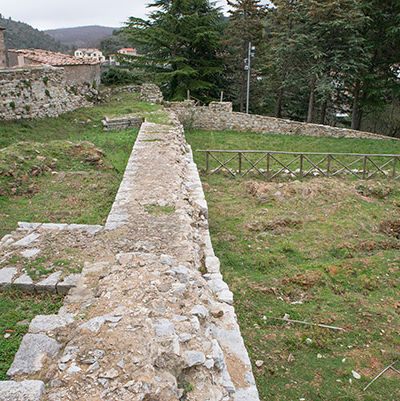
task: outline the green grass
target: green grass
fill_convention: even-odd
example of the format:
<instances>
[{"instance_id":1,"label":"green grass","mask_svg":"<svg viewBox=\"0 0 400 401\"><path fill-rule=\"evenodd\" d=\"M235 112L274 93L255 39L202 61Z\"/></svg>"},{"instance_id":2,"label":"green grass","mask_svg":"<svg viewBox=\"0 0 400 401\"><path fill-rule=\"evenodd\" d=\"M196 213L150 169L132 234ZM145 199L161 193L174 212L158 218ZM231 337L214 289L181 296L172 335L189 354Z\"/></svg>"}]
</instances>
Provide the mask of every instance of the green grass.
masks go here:
<instances>
[{"instance_id":1,"label":"green grass","mask_svg":"<svg viewBox=\"0 0 400 401\"><path fill-rule=\"evenodd\" d=\"M205 154L194 152L199 149L228 150L261 150L295 152L340 153L383 154L400 154L400 141L394 139L386 140L308 137L310 136L293 135L258 134L247 132L225 131L210 131L190 130L185 133L188 140L192 146L196 163L203 169L205 168ZM278 159L286 164L295 157L281 154ZM238 158L228 164L228 168L238 169ZM215 155L222 161L226 161L230 158L229 154ZM210 169L216 168L220 165L210 157ZM282 167L271 159L271 169L277 170ZM253 162L257 161L260 156L254 155L245 155ZM338 157L339 160L349 162L357 158ZM257 166L262 169L267 168L265 159ZM322 156L311 156L311 160L315 162L321 160ZM387 160L382 158L373 159L381 165ZM300 167L298 161L291 165L292 170ZM306 160L303 165L305 170L312 166ZM243 159L243 170L251 166ZM362 161L351 167L361 169ZM341 166L332 162L332 168ZM326 163L320 168L326 168ZM391 165L386 168L391 169Z\"/></svg>"},{"instance_id":2,"label":"green grass","mask_svg":"<svg viewBox=\"0 0 400 401\"><path fill-rule=\"evenodd\" d=\"M144 207L147 212L147 213L159 216L167 214L170 214L175 212L175 208L170 206L161 206L154 204L148 204L144 206Z\"/></svg>"},{"instance_id":3,"label":"green grass","mask_svg":"<svg viewBox=\"0 0 400 401\"><path fill-rule=\"evenodd\" d=\"M0 380L7 380L6 373L12 362L16 352L24 335L27 331L30 320L37 315L42 314L50 314L57 313L62 304L62 296L50 295L40 295L24 294L13 290L0 293ZM3 338L7 334L11 335L7 338ZM18 325L17 322L26 323Z\"/></svg>"},{"instance_id":4,"label":"green grass","mask_svg":"<svg viewBox=\"0 0 400 401\"><path fill-rule=\"evenodd\" d=\"M159 106L138 101L137 94L120 93L107 101L92 108L87 108L64 114L57 118L47 118L39 120L0 121L0 237L15 229L17 221L93 224L103 224L109 212L121 180L138 131L134 129L122 131L103 131L101 121L105 115L121 115L129 113L147 113L158 110ZM100 162L93 161L100 155ZM95 148L86 142L94 144Z\"/></svg>"},{"instance_id":5,"label":"green grass","mask_svg":"<svg viewBox=\"0 0 400 401\"><path fill-rule=\"evenodd\" d=\"M266 182L260 179L231 178L222 174L209 175L201 174L209 207L210 230L215 252L220 259L224 277L234 293L235 306L243 336L252 361L261 400L347 400L392 401L400 399L399 376L394 372L388 372L373 384L364 394L362 390L382 369L400 357L400 305L398 299L400 283L400 242L395 233L387 229L392 222L400 221L400 184L389 181L360 181L317 178L303 182ZM194 150L212 148L297 150L336 151L379 153L393 152L393 142L380 141L276 136L249 134L192 132L186 134ZM342 327L344 332L320 329L298 324L287 324L272 317L282 318L286 313L293 319ZM204 155L194 154L199 165L204 167ZM352 377L352 369L362 375L360 381ZM258 359L265 363L259 369L253 364Z\"/></svg>"}]
</instances>

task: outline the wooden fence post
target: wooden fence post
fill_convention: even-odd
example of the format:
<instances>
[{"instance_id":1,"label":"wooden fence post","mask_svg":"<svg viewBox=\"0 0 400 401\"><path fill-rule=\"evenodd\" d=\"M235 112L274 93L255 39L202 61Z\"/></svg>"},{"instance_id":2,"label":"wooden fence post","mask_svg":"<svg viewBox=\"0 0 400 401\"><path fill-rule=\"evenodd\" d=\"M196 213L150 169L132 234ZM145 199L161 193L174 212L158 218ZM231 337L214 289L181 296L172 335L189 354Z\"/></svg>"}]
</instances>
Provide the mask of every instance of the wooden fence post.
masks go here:
<instances>
[{"instance_id":1,"label":"wooden fence post","mask_svg":"<svg viewBox=\"0 0 400 401\"><path fill-rule=\"evenodd\" d=\"M364 156L363 165L363 170L362 179L365 179L366 177L367 162L368 158L367 156Z\"/></svg>"},{"instance_id":2,"label":"wooden fence post","mask_svg":"<svg viewBox=\"0 0 400 401\"><path fill-rule=\"evenodd\" d=\"M328 154L327 159L327 177L330 177L330 173L331 161L331 156L332 155Z\"/></svg>"},{"instance_id":3,"label":"wooden fence post","mask_svg":"<svg viewBox=\"0 0 400 401\"><path fill-rule=\"evenodd\" d=\"M270 175L271 177L270 170L270 153L267 153L267 158L266 156L267 162L267 179L270 180Z\"/></svg>"},{"instance_id":4,"label":"wooden fence post","mask_svg":"<svg viewBox=\"0 0 400 401\"><path fill-rule=\"evenodd\" d=\"M240 152L238 152L239 166L239 174L241 174L242 170L242 153Z\"/></svg>"},{"instance_id":5,"label":"wooden fence post","mask_svg":"<svg viewBox=\"0 0 400 401\"><path fill-rule=\"evenodd\" d=\"M304 155L302 154L300 154L300 180L304 179L303 178L303 163Z\"/></svg>"},{"instance_id":6,"label":"wooden fence post","mask_svg":"<svg viewBox=\"0 0 400 401\"><path fill-rule=\"evenodd\" d=\"M394 159L393 168L392 175L392 179L395 179L396 177L396 166L398 159L396 156Z\"/></svg>"},{"instance_id":7,"label":"wooden fence post","mask_svg":"<svg viewBox=\"0 0 400 401\"><path fill-rule=\"evenodd\" d=\"M206 171L208 174L209 170L209 153L207 150L206 155Z\"/></svg>"}]
</instances>

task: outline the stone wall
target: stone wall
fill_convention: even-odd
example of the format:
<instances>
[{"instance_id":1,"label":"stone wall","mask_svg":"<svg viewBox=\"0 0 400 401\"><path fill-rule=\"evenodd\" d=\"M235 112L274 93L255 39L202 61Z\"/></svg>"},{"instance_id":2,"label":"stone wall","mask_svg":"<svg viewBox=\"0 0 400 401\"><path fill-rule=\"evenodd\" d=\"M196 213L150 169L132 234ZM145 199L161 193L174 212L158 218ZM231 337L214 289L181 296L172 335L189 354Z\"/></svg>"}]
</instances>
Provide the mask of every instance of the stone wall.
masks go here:
<instances>
[{"instance_id":1,"label":"stone wall","mask_svg":"<svg viewBox=\"0 0 400 401\"><path fill-rule=\"evenodd\" d=\"M0 70L0 120L8 120L30 118L55 117L65 112L71 111L84 106L90 106L92 103L87 100L86 95L94 93L93 89L83 86L79 87L69 88L66 83L66 74L64 68L56 68L48 66L37 67L5 69Z\"/></svg>"},{"instance_id":2,"label":"stone wall","mask_svg":"<svg viewBox=\"0 0 400 401\"><path fill-rule=\"evenodd\" d=\"M183 102L166 103L166 106L174 110L177 114L180 120L184 125L196 129L214 131L234 130L243 132L249 131L258 133L313 136L324 137L368 138L373 139L394 139L387 137L372 133L323 125L300 122L270 117L266 116L233 112L229 102L213 102L207 107L193 107L191 103Z\"/></svg>"},{"instance_id":3,"label":"stone wall","mask_svg":"<svg viewBox=\"0 0 400 401\"><path fill-rule=\"evenodd\" d=\"M86 84L99 86L101 82L100 64L86 64L84 65L76 65L64 66L65 76L66 81L67 85L81 85Z\"/></svg>"},{"instance_id":4,"label":"stone wall","mask_svg":"<svg viewBox=\"0 0 400 401\"><path fill-rule=\"evenodd\" d=\"M0 399L27 400L26 393L31 395L30 401L98 400L119 401L138 401L143 400L178 401L183 399L201 401L259 401L250 362L239 328L233 305L233 296L220 272L220 263L213 251L207 221L208 209L190 146L186 143L182 126L171 112L168 125L145 122L141 127L121 184L104 229L96 232L87 242L87 249L103 243L108 246L102 251L95 251L96 258L85 264L77 286L70 291L58 315L37 316L33 319L7 374L10 380L0 383ZM38 227L25 226L32 229L24 234L46 235ZM57 235L65 235L66 230L59 229Z\"/></svg>"},{"instance_id":5,"label":"stone wall","mask_svg":"<svg viewBox=\"0 0 400 401\"><path fill-rule=\"evenodd\" d=\"M142 101L147 101L156 104L161 104L163 101L163 97L162 93L160 89L157 85L153 84L148 84L144 83L141 87L141 93L140 97Z\"/></svg>"}]
</instances>

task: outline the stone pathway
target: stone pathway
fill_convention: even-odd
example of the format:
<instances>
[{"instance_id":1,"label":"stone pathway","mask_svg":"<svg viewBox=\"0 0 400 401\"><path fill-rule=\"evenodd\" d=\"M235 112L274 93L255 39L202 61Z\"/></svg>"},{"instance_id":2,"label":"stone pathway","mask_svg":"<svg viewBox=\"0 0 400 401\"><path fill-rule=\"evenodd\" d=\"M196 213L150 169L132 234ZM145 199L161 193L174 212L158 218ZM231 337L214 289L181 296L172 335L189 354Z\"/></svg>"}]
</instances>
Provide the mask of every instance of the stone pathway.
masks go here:
<instances>
[{"instance_id":1,"label":"stone pathway","mask_svg":"<svg viewBox=\"0 0 400 401\"><path fill-rule=\"evenodd\" d=\"M125 401L160 400L258 401L258 396L249 359L241 336L232 304L233 297L219 271L219 260L214 255L208 230L207 207L197 169L193 161L191 150L184 138L183 129L172 113L169 125L158 125L146 122L142 126L127 166L124 177L104 230L98 233L108 245L94 261L85 264L77 287L70 291L58 315L35 317L8 373L11 380L0 384L0 400L47 400L51 401L78 400L92 401L105 400ZM32 386L31 398L25 397L27 387ZM14 398L7 398L7 385ZM15 392L20 380L20 392Z\"/></svg>"}]
</instances>

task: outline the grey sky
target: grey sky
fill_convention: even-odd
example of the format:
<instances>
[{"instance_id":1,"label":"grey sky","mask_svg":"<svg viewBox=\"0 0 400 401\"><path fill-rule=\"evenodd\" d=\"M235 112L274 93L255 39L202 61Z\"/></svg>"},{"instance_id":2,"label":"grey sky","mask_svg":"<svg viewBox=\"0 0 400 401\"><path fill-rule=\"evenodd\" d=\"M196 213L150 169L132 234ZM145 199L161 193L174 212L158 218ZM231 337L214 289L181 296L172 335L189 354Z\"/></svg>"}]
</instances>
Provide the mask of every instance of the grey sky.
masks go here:
<instances>
[{"instance_id":1,"label":"grey sky","mask_svg":"<svg viewBox=\"0 0 400 401\"><path fill-rule=\"evenodd\" d=\"M121 26L127 19L130 16L144 17L146 13L146 5L150 1L130 0L1 0L0 9L0 13L6 18L10 17L15 20L25 22L38 29L47 29L91 25L101 25L115 27ZM221 6L226 7L226 0L219 0L217 3Z\"/></svg>"}]
</instances>

